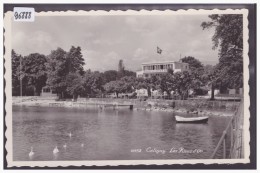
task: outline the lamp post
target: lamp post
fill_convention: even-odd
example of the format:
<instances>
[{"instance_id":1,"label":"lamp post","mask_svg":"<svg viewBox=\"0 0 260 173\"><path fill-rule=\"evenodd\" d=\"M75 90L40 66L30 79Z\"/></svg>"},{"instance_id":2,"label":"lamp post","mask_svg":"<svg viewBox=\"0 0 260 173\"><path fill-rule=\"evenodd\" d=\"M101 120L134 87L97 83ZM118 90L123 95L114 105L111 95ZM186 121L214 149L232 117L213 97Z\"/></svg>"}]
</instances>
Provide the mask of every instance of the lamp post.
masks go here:
<instances>
[{"instance_id":1,"label":"lamp post","mask_svg":"<svg viewBox=\"0 0 260 173\"><path fill-rule=\"evenodd\" d=\"M22 99L22 56L20 56L20 95Z\"/></svg>"}]
</instances>

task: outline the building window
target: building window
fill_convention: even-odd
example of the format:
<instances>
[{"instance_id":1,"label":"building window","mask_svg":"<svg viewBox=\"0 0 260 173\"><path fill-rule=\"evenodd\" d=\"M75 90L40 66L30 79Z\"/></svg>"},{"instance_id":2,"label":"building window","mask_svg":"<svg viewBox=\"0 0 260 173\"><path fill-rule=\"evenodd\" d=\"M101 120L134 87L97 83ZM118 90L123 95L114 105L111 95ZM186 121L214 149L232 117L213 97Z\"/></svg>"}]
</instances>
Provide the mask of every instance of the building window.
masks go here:
<instances>
[{"instance_id":1,"label":"building window","mask_svg":"<svg viewBox=\"0 0 260 173\"><path fill-rule=\"evenodd\" d=\"M43 91L44 92L48 93L47 92L49 93L50 92L50 88L44 88Z\"/></svg>"}]
</instances>

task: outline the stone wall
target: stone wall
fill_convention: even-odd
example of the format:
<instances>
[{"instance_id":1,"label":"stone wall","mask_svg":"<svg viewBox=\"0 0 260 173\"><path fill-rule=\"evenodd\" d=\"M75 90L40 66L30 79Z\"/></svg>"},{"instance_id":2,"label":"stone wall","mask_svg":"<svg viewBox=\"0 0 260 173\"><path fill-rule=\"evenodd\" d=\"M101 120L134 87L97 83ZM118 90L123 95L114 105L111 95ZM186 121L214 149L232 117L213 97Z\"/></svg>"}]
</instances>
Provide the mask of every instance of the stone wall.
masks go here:
<instances>
[{"instance_id":1,"label":"stone wall","mask_svg":"<svg viewBox=\"0 0 260 173\"><path fill-rule=\"evenodd\" d=\"M152 99L145 100L133 99L121 99L101 98L91 98L87 99L83 99L79 101L84 101L94 103L101 103L99 102L108 103L131 104L133 104L135 108L149 108L154 107L163 108L167 108L182 109L180 108L189 109L205 109L212 110L210 109L219 110L236 110L239 105L239 102L235 101L222 101L220 100L212 101L204 99L190 100L172 100Z\"/></svg>"}]
</instances>

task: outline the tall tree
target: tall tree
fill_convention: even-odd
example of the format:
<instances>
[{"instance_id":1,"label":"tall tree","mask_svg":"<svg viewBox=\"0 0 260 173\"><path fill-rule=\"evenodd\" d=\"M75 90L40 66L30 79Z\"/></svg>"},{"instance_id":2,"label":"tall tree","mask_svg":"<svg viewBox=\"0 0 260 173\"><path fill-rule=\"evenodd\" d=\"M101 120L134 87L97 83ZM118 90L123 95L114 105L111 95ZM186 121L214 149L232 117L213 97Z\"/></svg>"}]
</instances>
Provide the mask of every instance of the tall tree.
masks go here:
<instances>
[{"instance_id":1,"label":"tall tree","mask_svg":"<svg viewBox=\"0 0 260 173\"><path fill-rule=\"evenodd\" d=\"M23 62L23 66L22 70L26 77L28 81L28 85L33 87L34 89L34 94L35 96L39 96L43 87L46 85L47 76L46 63L47 61L45 55L39 54L38 53L34 53L24 57Z\"/></svg>"},{"instance_id":2,"label":"tall tree","mask_svg":"<svg viewBox=\"0 0 260 173\"><path fill-rule=\"evenodd\" d=\"M208 17L212 20L207 22L203 22L201 25L203 29L214 28L215 32L212 38L213 44L213 49L219 48L219 62L216 66L214 75L212 83L212 90L214 90L216 81L220 81L222 87L238 88L243 86L243 27L243 16L239 14L225 14L221 15L215 14Z\"/></svg>"},{"instance_id":3,"label":"tall tree","mask_svg":"<svg viewBox=\"0 0 260 173\"><path fill-rule=\"evenodd\" d=\"M17 96L20 95L20 72L19 72L21 67L20 66L20 61L22 58L22 56L17 54L13 49L11 53L12 65L12 94L13 96Z\"/></svg>"},{"instance_id":4,"label":"tall tree","mask_svg":"<svg viewBox=\"0 0 260 173\"><path fill-rule=\"evenodd\" d=\"M119 79L125 76L125 67L122 59L120 59L118 65L118 73L117 77L119 77L116 79Z\"/></svg>"},{"instance_id":5,"label":"tall tree","mask_svg":"<svg viewBox=\"0 0 260 173\"><path fill-rule=\"evenodd\" d=\"M122 84L120 80L115 80L117 81L111 81L105 84L104 87L105 91L108 93L116 93L116 97L118 97L118 95L121 91L121 87L122 89L121 84Z\"/></svg>"},{"instance_id":6,"label":"tall tree","mask_svg":"<svg viewBox=\"0 0 260 173\"><path fill-rule=\"evenodd\" d=\"M159 89L159 83L158 76L153 75L149 78L136 78L135 83L135 88L138 89L146 89L148 94L148 97L151 97L151 89L156 90L154 89Z\"/></svg>"},{"instance_id":7,"label":"tall tree","mask_svg":"<svg viewBox=\"0 0 260 173\"><path fill-rule=\"evenodd\" d=\"M166 92L169 98L171 95L171 91L173 91L174 90L176 85L176 81L174 81L173 75L169 73L163 73L165 74L161 74L158 78L158 86L161 92L162 93Z\"/></svg>"},{"instance_id":8,"label":"tall tree","mask_svg":"<svg viewBox=\"0 0 260 173\"><path fill-rule=\"evenodd\" d=\"M181 99L186 99L188 97L188 93L189 89L197 88L196 83L193 82L193 79L190 73L189 75L189 72L185 71L184 72L180 72L174 73L173 79L174 83L175 81L174 88L178 93L181 97Z\"/></svg>"},{"instance_id":9,"label":"tall tree","mask_svg":"<svg viewBox=\"0 0 260 173\"><path fill-rule=\"evenodd\" d=\"M73 96L73 100L75 101L78 97L78 95L79 95L84 91L83 82L83 77L78 73L69 73L66 77L66 81L67 85L66 89L67 93Z\"/></svg>"},{"instance_id":10,"label":"tall tree","mask_svg":"<svg viewBox=\"0 0 260 173\"><path fill-rule=\"evenodd\" d=\"M120 79L121 84L122 83L121 85L122 89L121 87L121 92L122 92L126 93L133 92L135 85L135 80L136 78L132 76L126 76Z\"/></svg>"},{"instance_id":11,"label":"tall tree","mask_svg":"<svg viewBox=\"0 0 260 173\"><path fill-rule=\"evenodd\" d=\"M187 57L182 58L182 62L188 63L189 64L189 68L191 73L190 74L191 79L192 77L193 85L192 83L193 89L197 89L203 85L204 79L203 81L204 68L203 64L197 59L191 56L187 56ZM204 84L205 86L205 83Z\"/></svg>"},{"instance_id":12,"label":"tall tree","mask_svg":"<svg viewBox=\"0 0 260 173\"><path fill-rule=\"evenodd\" d=\"M110 82L110 81L114 81L118 79L117 78L118 72L115 70L107 70L109 71L105 71L103 74L103 79L104 77L103 81L104 79L104 84Z\"/></svg>"},{"instance_id":13,"label":"tall tree","mask_svg":"<svg viewBox=\"0 0 260 173\"><path fill-rule=\"evenodd\" d=\"M84 91L86 95L92 96L97 94L101 94L103 91L103 81L102 74L99 72L98 71L92 72L89 70L87 70L84 76L83 83Z\"/></svg>"},{"instance_id":14,"label":"tall tree","mask_svg":"<svg viewBox=\"0 0 260 173\"><path fill-rule=\"evenodd\" d=\"M118 68L118 72L123 72L125 67L124 68L123 60L121 58L119 61Z\"/></svg>"},{"instance_id":15,"label":"tall tree","mask_svg":"<svg viewBox=\"0 0 260 173\"><path fill-rule=\"evenodd\" d=\"M68 73L68 71L66 67L66 53L63 49L59 48L50 52L52 53L47 57L47 61L46 65L47 69L47 85L49 86L57 92L59 96L59 98L64 98L67 85L66 80L66 76Z\"/></svg>"},{"instance_id":16,"label":"tall tree","mask_svg":"<svg viewBox=\"0 0 260 173\"><path fill-rule=\"evenodd\" d=\"M76 47L72 46L68 53L66 55L66 66L68 73L74 73L76 72L82 75L83 75L84 71L83 67L85 64L83 57L81 53L81 49L80 47Z\"/></svg>"}]
</instances>

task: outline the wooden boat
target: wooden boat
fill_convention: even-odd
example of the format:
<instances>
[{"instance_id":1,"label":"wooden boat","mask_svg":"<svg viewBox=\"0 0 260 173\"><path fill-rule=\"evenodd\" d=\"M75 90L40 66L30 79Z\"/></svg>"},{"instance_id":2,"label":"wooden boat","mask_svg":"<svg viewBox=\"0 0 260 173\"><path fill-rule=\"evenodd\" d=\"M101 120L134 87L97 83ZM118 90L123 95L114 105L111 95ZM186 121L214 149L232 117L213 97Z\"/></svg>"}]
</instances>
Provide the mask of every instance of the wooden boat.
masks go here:
<instances>
[{"instance_id":1,"label":"wooden boat","mask_svg":"<svg viewBox=\"0 0 260 173\"><path fill-rule=\"evenodd\" d=\"M175 116L177 124L178 123L207 123L209 117L205 116L203 117L187 117Z\"/></svg>"}]
</instances>

